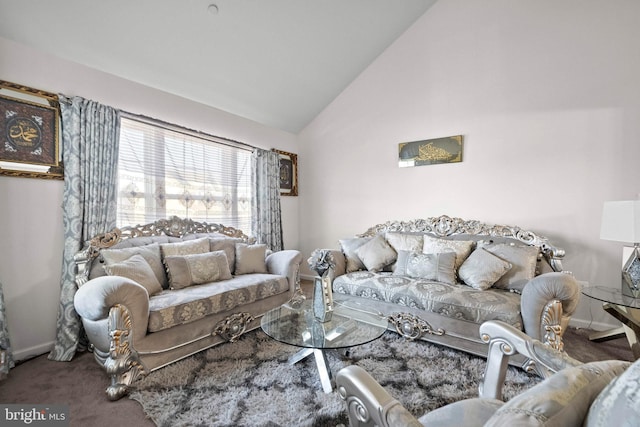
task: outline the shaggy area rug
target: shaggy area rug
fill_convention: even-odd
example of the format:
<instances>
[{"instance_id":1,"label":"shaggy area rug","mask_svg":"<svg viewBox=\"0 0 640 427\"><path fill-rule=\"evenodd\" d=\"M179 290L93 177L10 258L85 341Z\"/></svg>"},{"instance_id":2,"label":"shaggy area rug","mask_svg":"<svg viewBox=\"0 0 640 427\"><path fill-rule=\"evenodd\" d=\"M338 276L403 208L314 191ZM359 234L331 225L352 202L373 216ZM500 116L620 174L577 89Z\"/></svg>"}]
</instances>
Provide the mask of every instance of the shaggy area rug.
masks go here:
<instances>
[{"instance_id":1,"label":"shaggy area rug","mask_svg":"<svg viewBox=\"0 0 640 427\"><path fill-rule=\"evenodd\" d=\"M322 391L314 358L310 357L290 367L286 359L300 349L274 341L259 330L246 334L235 343L229 343L204 351L154 372L136 383L136 387L130 394L130 398L140 402L146 414L159 426L329 426L348 425L345 404L335 392L327 394ZM487 363L484 359L429 343L409 341L388 330L380 339L351 349L348 358L334 351L327 352L333 375L341 368L351 364L357 364L366 370L412 413L417 416L449 403L478 396L478 384ZM541 381L538 377L510 366L508 370L504 392L507 399Z\"/></svg>"}]
</instances>

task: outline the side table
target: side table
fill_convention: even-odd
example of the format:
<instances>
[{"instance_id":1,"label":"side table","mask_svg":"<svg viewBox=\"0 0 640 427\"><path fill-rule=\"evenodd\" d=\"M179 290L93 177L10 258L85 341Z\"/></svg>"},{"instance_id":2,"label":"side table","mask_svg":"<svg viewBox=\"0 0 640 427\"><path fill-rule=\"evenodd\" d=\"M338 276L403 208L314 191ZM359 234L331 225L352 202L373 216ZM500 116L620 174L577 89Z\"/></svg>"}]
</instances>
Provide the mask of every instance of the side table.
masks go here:
<instances>
[{"instance_id":1,"label":"side table","mask_svg":"<svg viewBox=\"0 0 640 427\"><path fill-rule=\"evenodd\" d=\"M623 295L620 289L611 288L603 286L585 286L582 290L582 294L590 298L598 300L603 302L603 309L622 323L621 327L591 334L588 339L595 342L601 342L621 337L626 336L632 351L635 359L640 359L640 343L637 341L640 336L640 298L633 298Z\"/></svg>"}]
</instances>

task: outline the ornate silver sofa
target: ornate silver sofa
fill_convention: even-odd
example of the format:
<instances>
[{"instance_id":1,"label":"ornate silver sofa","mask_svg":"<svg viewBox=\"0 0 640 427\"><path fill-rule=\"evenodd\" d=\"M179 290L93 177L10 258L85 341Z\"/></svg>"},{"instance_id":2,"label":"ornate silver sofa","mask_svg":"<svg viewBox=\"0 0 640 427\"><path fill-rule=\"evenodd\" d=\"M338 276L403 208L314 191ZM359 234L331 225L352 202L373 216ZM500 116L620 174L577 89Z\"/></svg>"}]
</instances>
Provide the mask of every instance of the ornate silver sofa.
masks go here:
<instances>
[{"instance_id":1,"label":"ornate silver sofa","mask_svg":"<svg viewBox=\"0 0 640 427\"><path fill-rule=\"evenodd\" d=\"M295 249L269 253L264 245L257 245L240 230L218 224L208 224L173 217L149 224L122 228L95 237L76 256L78 289L74 301L75 309L80 316L96 359L106 370L111 379L106 395L113 401L126 394L130 385L140 376L209 347L235 340L245 332L257 328L264 313L288 301L299 291L300 252Z\"/></svg>"},{"instance_id":2,"label":"ornate silver sofa","mask_svg":"<svg viewBox=\"0 0 640 427\"><path fill-rule=\"evenodd\" d=\"M377 311L388 317L391 329L410 339L421 339L487 357L487 345L479 339L479 326L487 320L501 320L556 349L563 349L562 336L572 314L576 309L580 295L579 286L571 274L562 273L561 261L565 251L552 245L546 238L514 226L493 225L471 220L440 216L410 221L392 221L372 227L354 238L340 240L341 249L317 249L332 255L334 265L330 272L333 292L360 296L363 310ZM525 356L517 355L510 359L511 364L530 370L536 367Z\"/></svg>"},{"instance_id":3,"label":"ornate silver sofa","mask_svg":"<svg viewBox=\"0 0 640 427\"><path fill-rule=\"evenodd\" d=\"M480 397L455 402L424 414L412 414L361 367L354 365L344 368L337 373L336 384L338 394L346 403L350 427L428 426L432 427L457 426L560 426L607 426L638 425L640 418L640 361L633 362L615 360L601 361L584 364L533 339L509 325L499 321L488 321L480 327L481 338L489 344L490 351L483 379L478 379L480 383ZM506 403L502 401L502 387L505 379L508 357L520 353L554 373L530 389L512 398Z\"/></svg>"}]
</instances>

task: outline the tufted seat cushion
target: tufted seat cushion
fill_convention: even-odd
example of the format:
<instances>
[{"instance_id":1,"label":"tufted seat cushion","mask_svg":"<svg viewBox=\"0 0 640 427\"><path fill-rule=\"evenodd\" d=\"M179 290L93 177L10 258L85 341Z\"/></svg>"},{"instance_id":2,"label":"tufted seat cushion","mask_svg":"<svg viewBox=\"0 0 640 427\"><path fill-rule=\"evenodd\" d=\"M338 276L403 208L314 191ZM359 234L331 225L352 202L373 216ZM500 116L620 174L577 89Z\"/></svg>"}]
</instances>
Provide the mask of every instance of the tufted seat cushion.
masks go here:
<instances>
[{"instance_id":1,"label":"tufted seat cushion","mask_svg":"<svg viewBox=\"0 0 640 427\"><path fill-rule=\"evenodd\" d=\"M358 271L336 277L333 283L334 292L362 297L380 301L391 302L401 306L412 307L437 313L448 317L480 323L489 320L501 320L512 325L518 329L522 329L522 321L520 305L520 295L499 289L490 289L483 291L479 291L462 284L449 284L420 279L414 279L402 276L395 276L390 273L375 273L367 271Z\"/></svg>"},{"instance_id":2,"label":"tufted seat cushion","mask_svg":"<svg viewBox=\"0 0 640 427\"><path fill-rule=\"evenodd\" d=\"M155 332L178 325L195 321L208 315L231 310L238 306L244 305L289 291L288 279L284 276L268 274L239 275L230 279L174 290L164 291L149 298L149 315L148 332Z\"/></svg>"}]
</instances>

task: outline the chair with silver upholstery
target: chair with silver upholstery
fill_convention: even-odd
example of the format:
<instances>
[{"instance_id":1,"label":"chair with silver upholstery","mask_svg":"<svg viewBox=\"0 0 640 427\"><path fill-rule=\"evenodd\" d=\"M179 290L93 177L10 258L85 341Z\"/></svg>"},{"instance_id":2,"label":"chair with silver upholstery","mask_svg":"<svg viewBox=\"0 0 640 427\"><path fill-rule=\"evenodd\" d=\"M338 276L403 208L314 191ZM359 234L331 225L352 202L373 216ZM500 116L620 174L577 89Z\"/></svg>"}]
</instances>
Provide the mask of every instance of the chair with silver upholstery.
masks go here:
<instances>
[{"instance_id":1,"label":"chair with silver upholstery","mask_svg":"<svg viewBox=\"0 0 640 427\"><path fill-rule=\"evenodd\" d=\"M478 398L468 399L453 403L427 413L417 418L408 411L364 370L358 366L352 365L339 371L336 377L337 392L346 402L351 427L378 426L382 427L411 426L576 426L640 426L640 360L634 363L616 360L583 363L545 345L503 322L489 320L480 326L481 337L489 346L489 355ZM530 389L514 397L505 403L502 399L502 388L510 355L520 353L534 360L538 367L548 371L550 376Z\"/></svg>"}]
</instances>

